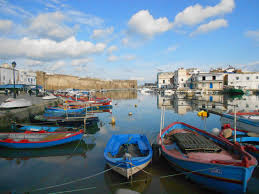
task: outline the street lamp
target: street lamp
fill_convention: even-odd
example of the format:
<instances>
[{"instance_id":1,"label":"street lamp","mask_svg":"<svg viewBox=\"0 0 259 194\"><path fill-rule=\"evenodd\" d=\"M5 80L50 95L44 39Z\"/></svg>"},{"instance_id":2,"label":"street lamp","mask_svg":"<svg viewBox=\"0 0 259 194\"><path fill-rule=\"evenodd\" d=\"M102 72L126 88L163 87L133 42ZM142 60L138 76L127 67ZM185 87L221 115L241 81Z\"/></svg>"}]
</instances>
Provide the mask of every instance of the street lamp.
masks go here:
<instances>
[{"instance_id":1,"label":"street lamp","mask_svg":"<svg viewBox=\"0 0 259 194\"><path fill-rule=\"evenodd\" d=\"M12 62L13 72L13 76L14 80L13 81L14 91L13 98L16 98L15 85L15 72L16 62L14 61Z\"/></svg>"}]
</instances>

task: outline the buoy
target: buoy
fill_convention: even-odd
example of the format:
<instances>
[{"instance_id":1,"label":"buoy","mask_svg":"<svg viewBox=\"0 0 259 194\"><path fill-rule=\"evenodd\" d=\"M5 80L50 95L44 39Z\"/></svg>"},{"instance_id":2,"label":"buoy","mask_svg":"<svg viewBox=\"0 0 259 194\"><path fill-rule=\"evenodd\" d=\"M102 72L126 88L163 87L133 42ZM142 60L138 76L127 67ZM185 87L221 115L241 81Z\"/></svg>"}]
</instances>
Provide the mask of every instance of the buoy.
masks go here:
<instances>
[{"instance_id":1,"label":"buoy","mask_svg":"<svg viewBox=\"0 0 259 194\"><path fill-rule=\"evenodd\" d=\"M137 104L135 104L135 107L137 107Z\"/></svg>"},{"instance_id":2,"label":"buoy","mask_svg":"<svg viewBox=\"0 0 259 194\"><path fill-rule=\"evenodd\" d=\"M128 115L131 116L132 114L132 112L129 112Z\"/></svg>"},{"instance_id":3,"label":"buoy","mask_svg":"<svg viewBox=\"0 0 259 194\"><path fill-rule=\"evenodd\" d=\"M114 125L115 125L115 119L116 118L112 117L111 124Z\"/></svg>"},{"instance_id":4,"label":"buoy","mask_svg":"<svg viewBox=\"0 0 259 194\"><path fill-rule=\"evenodd\" d=\"M212 130L212 134L218 136L220 133L220 129L216 128L213 128Z\"/></svg>"}]
</instances>

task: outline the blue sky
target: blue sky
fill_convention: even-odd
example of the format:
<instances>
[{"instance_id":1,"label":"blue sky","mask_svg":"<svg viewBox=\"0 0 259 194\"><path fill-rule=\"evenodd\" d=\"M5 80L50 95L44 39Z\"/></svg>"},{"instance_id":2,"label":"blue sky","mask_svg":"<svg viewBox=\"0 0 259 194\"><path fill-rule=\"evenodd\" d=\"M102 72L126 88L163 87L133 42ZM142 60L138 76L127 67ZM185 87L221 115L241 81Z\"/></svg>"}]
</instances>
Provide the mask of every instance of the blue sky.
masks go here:
<instances>
[{"instance_id":1,"label":"blue sky","mask_svg":"<svg viewBox=\"0 0 259 194\"><path fill-rule=\"evenodd\" d=\"M259 71L259 0L253 0L140 0L101 0L97 1L83 0L18 0L0 0L0 63L10 63L15 60L19 68L46 71L52 73L58 73L106 79L136 79L142 82L154 82L158 71L173 71L180 67L188 68L197 67L204 71L217 67L225 67L229 65L251 71Z\"/></svg>"}]
</instances>

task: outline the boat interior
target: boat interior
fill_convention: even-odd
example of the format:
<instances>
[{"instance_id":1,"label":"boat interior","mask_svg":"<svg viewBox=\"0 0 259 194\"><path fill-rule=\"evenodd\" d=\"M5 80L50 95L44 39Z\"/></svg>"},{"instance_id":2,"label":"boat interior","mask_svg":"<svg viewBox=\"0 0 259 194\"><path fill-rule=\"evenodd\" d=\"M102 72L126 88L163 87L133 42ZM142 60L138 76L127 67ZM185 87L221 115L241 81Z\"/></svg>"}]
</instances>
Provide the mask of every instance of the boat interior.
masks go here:
<instances>
[{"instance_id":1,"label":"boat interior","mask_svg":"<svg viewBox=\"0 0 259 194\"><path fill-rule=\"evenodd\" d=\"M242 162L241 153L230 149L229 147L222 145L224 144L219 144L206 137L201 135L197 132L186 129L174 129L164 136L163 141L164 146L168 153L177 156L188 159L193 160L208 162L222 161L237 162Z\"/></svg>"}]
</instances>

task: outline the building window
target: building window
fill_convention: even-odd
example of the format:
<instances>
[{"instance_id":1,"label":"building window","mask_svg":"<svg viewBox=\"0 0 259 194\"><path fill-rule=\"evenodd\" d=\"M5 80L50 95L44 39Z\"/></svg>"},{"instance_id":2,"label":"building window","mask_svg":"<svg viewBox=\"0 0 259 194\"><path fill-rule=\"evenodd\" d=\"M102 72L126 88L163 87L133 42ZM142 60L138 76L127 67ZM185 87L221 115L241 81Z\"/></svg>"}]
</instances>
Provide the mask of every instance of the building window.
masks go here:
<instances>
[{"instance_id":1,"label":"building window","mask_svg":"<svg viewBox=\"0 0 259 194\"><path fill-rule=\"evenodd\" d=\"M236 77L236 80L239 80L239 77Z\"/></svg>"},{"instance_id":2,"label":"building window","mask_svg":"<svg viewBox=\"0 0 259 194\"><path fill-rule=\"evenodd\" d=\"M165 83L165 80L163 80L163 83Z\"/></svg>"},{"instance_id":3,"label":"building window","mask_svg":"<svg viewBox=\"0 0 259 194\"><path fill-rule=\"evenodd\" d=\"M183 79L180 80L183 81Z\"/></svg>"},{"instance_id":4,"label":"building window","mask_svg":"<svg viewBox=\"0 0 259 194\"><path fill-rule=\"evenodd\" d=\"M256 76L256 79L259 79L259 76Z\"/></svg>"},{"instance_id":5,"label":"building window","mask_svg":"<svg viewBox=\"0 0 259 194\"><path fill-rule=\"evenodd\" d=\"M212 108L216 108L215 104L212 104Z\"/></svg>"},{"instance_id":6,"label":"building window","mask_svg":"<svg viewBox=\"0 0 259 194\"><path fill-rule=\"evenodd\" d=\"M247 80L249 80L249 77L246 77Z\"/></svg>"},{"instance_id":7,"label":"building window","mask_svg":"<svg viewBox=\"0 0 259 194\"><path fill-rule=\"evenodd\" d=\"M202 80L206 80L206 76L202 76Z\"/></svg>"},{"instance_id":8,"label":"building window","mask_svg":"<svg viewBox=\"0 0 259 194\"><path fill-rule=\"evenodd\" d=\"M216 80L216 76L212 76L212 80Z\"/></svg>"}]
</instances>

